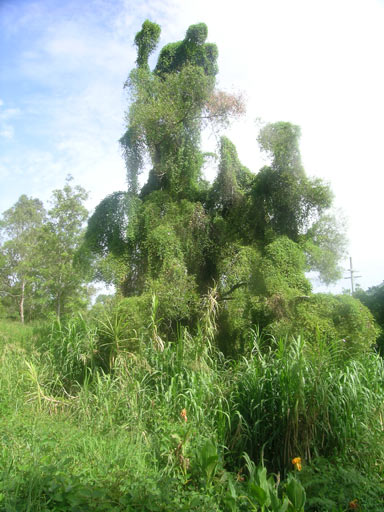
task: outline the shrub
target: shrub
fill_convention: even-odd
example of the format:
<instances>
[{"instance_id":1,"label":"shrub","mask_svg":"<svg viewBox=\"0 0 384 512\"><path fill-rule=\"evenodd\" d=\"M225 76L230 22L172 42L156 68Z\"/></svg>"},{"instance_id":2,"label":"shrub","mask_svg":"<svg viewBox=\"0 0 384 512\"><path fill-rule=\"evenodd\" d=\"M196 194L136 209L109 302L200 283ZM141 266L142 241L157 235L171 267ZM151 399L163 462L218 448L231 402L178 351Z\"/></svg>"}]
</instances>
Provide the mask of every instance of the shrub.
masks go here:
<instances>
[{"instance_id":1,"label":"shrub","mask_svg":"<svg viewBox=\"0 0 384 512\"><path fill-rule=\"evenodd\" d=\"M343 340L351 356L357 355L370 349L374 344L379 333L373 317L369 310L358 300L348 295L315 294L310 296L297 297L290 301L290 313L284 319L275 321L268 327L268 331L276 337L302 335L309 341L317 343L319 337L330 341L335 339Z\"/></svg>"}]
</instances>

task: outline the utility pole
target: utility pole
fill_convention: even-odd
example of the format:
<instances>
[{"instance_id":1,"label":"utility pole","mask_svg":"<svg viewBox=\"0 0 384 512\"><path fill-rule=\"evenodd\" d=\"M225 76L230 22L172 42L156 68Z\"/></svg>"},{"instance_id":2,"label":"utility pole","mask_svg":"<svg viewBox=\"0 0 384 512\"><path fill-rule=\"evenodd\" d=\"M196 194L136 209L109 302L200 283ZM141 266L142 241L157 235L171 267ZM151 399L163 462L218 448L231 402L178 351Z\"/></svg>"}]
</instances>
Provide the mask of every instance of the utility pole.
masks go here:
<instances>
[{"instance_id":1,"label":"utility pole","mask_svg":"<svg viewBox=\"0 0 384 512\"><path fill-rule=\"evenodd\" d=\"M350 273L350 276L344 278L346 279L350 279L351 285L351 295L353 295L355 290L354 287L354 280L357 278L359 278L363 276L358 276L354 274L359 271L353 269L352 261L352 257L350 257L350 268L346 271Z\"/></svg>"}]
</instances>

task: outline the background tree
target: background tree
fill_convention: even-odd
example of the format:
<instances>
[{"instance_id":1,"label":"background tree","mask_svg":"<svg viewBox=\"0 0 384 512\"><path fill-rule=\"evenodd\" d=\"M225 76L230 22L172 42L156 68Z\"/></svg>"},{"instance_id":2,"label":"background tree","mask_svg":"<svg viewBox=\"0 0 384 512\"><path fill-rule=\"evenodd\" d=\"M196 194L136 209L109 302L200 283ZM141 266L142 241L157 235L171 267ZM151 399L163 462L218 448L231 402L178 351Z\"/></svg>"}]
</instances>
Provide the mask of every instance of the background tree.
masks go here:
<instances>
[{"instance_id":1,"label":"background tree","mask_svg":"<svg viewBox=\"0 0 384 512\"><path fill-rule=\"evenodd\" d=\"M81 265L81 258L79 253L82 243L84 232L84 224L88 217L88 212L83 203L87 199L88 195L82 187L70 185L72 178L68 177L63 190L54 190L52 194L51 206L46 223L40 233L39 243L40 267L40 275L46 297L58 317L67 312L75 311L88 301L88 290L84 283L88 280L89 276L85 267Z\"/></svg>"},{"instance_id":2,"label":"background tree","mask_svg":"<svg viewBox=\"0 0 384 512\"><path fill-rule=\"evenodd\" d=\"M81 251L85 223L88 213L83 203L88 196L82 187L71 187L69 178L62 190L55 190L52 195L51 207L47 213L40 200L21 196L16 204L4 213L1 223L1 231L5 241L0 248L0 293L4 310L10 316L19 316L22 323L26 318L35 319L52 312L59 316L65 313L77 310L88 303L89 295L86 283L91 280L90 270Z\"/></svg>"},{"instance_id":3,"label":"background tree","mask_svg":"<svg viewBox=\"0 0 384 512\"><path fill-rule=\"evenodd\" d=\"M33 309L33 295L37 295L39 284L36 270L36 254L38 250L38 238L40 230L45 220L46 213L41 200L29 198L23 194L14 206L4 212L0 227L5 241L1 247L0 260L1 264L0 275L1 280L0 291L1 295L17 305L21 322L24 322L26 302L31 313Z\"/></svg>"},{"instance_id":4,"label":"background tree","mask_svg":"<svg viewBox=\"0 0 384 512\"><path fill-rule=\"evenodd\" d=\"M356 290L354 297L358 298L371 312L377 323L380 328L380 334L377 340L377 346L380 353L384 356L384 282L379 285L371 287L365 291L361 289Z\"/></svg>"}]
</instances>

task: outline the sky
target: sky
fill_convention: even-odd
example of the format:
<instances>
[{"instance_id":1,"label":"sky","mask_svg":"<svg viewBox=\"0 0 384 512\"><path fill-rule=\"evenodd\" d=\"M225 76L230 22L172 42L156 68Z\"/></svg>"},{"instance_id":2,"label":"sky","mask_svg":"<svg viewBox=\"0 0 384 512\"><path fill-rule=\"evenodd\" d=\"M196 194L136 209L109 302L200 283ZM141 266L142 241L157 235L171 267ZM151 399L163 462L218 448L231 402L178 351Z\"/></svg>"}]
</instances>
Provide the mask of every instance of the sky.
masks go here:
<instances>
[{"instance_id":1,"label":"sky","mask_svg":"<svg viewBox=\"0 0 384 512\"><path fill-rule=\"evenodd\" d=\"M132 41L146 18L162 26L159 49L167 43L183 39L189 25L204 21L208 26L208 41L216 43L219 49L218 87L225 90L243 92L248 111L243 119L234 123L225 133L236 144L241 162L256 173L267 161L259 151L256 139L261 122L289 121L301 127L301 154L307 175L324 179L333 189L336 215L347 220L349 248L341 267L348 269L350 256L360 278L356 280L364 289L384 282L384 247L382 203L384 187L384 71L383 60L384 38L384 0L186 0L11 0L0 0L0 213L11 207L22 194L48 201L53 189L62 188L68 174L91 194L87 206L91 210L109 193L126 189L125 169L118 141L125 130L125 114L129 105L123 86L129 72L135 66L136 52ZM314 291L339 292L349 287L349 280L343 278L332 287L326 288L313 278ZM217 141L211 132L204 133L203 149L214 149Z\"/></svg>"}]
</instances>

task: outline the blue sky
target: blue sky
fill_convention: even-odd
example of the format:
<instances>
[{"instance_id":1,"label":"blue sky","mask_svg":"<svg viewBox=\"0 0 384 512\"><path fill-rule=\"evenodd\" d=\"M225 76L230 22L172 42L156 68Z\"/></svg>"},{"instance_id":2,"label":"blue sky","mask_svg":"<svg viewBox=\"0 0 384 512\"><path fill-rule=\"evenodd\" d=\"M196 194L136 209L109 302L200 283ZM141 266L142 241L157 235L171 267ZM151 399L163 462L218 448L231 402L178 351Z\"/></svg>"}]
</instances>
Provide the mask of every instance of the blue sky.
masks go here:
<instances>
[{"instance_id":1,"label":"blue sky","mask_svg":"<svg viewBox=\"0 0 384 512\"><path fill-rule=\"evenodd\" d=\"M350 253L363 278L359 280L364 288L384 281L382 221L382 198L384 186L383 126L384 112L383 94L384 2L376 0L239 0L151 0L140 2L129 0L0 0L0 213L13 205L21 194L47 200L53 189L62 187L67 174L90 192L89 209L93 208L106 194L125 188L125 171L118 141L124 131L124 113L128 106L123 84L136 59L133 40L143 21L148 18L162 25L161 45L183 38L188 25L202 21L207 22L210 40L219 46L219 85L226 90L243 90L248 106L247 116L226 133L237 145L242 162L255 172L265 163L257 148L257 117L267 121L285 120L298 124L302 127L302 155L307 174L321 177L330 182L335 195L335 205L343 210L349 224ZM216 138L208 132L203 142L207 149L215 149ZM335 291L347 286L349 281L340 281Z\"/></svg>"}]
</instances>

